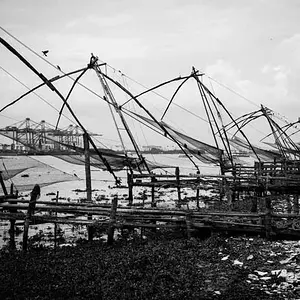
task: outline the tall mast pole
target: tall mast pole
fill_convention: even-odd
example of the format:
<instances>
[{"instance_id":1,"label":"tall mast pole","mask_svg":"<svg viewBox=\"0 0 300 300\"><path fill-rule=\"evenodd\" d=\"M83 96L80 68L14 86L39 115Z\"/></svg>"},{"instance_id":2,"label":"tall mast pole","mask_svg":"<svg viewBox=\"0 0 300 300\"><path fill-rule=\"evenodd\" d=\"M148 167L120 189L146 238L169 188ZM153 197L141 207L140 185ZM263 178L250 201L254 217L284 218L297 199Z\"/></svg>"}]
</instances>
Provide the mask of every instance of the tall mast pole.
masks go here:
<instances>
[{"instance_id":1,"label":"tall mast pole","mask_svg":"<svg viewBox=\"0 0 300 300\"><path fill-rule=\"evenodd\" d=\"M113 94L103 74L99 64L97 64L97 57L93 57L91 58L95 61L93 69L95 70L104 91L105 97L108 102L109 107L117 130L120 141L122 145L123 151L125 156L128 157L127 151L119 128L115 117L112 110L110 103L111 103L113 107L114 107L117 114L118 114L123 125L138 156L138 157L145 167L148 172L150 173L150 171L149 167L141 153L141 152L138 145L135 140L133 135L125 119ZM140 172L142 171L138 163L138 169Z\"/></svg>"}]
</instances>

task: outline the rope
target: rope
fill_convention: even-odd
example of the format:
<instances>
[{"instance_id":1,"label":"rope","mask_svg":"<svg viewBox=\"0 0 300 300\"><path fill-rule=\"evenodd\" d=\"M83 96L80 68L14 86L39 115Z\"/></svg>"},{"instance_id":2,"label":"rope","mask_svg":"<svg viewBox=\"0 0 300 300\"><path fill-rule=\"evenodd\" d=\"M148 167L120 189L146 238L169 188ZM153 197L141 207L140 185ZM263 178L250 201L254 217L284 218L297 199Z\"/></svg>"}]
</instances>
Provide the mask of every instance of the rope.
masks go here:
<instances>
[{"instance_id":1,"label":"rope","mask_svg":"<svg viewBox=\"0 0 300 300\"><path fill-rule=\"evenodd\" d=\"M1 66L0 65L0 69L1 69L7 74L19 83L27 89L30 90L32 89L29 87L20 80L5 69ZM59 110L50 103L37 93L33 91L34 96L35 95L44 102L51 107L56 111L59 112ZM74 121L72 120L65 115L63 113L63 116L67 119L73 124L76 124L72 122Z\"/></svg>"},{"instance_id":2,"label":"rope","mask_svg":"<svg viewBox=\"0 0 300 300\"><path fill-rule=\"evenodd\" d=\"M57 71L58 71L65 75L66 73L60 69L59 69L53 64L48 60L46 59L31 48L25 44L2 27L1 25L0 28L3 31L12 38L19 43L29 51L41 59L56 70ZM101 96L83 84L79 82L78 85L79 85L97 97L105 101L105 99ZM75 80L72 76L68 75L67 77L71 79L72 81L76 81Z\"/></svg>"}]
</instances>

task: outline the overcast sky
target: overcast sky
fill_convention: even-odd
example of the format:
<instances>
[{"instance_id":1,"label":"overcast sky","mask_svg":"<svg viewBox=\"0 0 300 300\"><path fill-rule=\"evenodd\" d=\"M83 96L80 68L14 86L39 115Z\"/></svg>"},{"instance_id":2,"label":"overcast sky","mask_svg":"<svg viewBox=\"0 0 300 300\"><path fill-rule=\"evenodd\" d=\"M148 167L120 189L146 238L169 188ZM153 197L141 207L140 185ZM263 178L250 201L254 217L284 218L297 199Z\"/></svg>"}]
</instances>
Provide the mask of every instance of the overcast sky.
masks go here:
<instances>
[{"instance_id":1,"label":"overcast sky","mask_svg":"<svg viewBox=\"0 0 300 300\"><path fill-rule=\"evenodd\" d=\"M149 87L177 76L190 74L192 65L212 78L213 89L235 115L258 108L261 103L270 107L293 122L300 114L299 96L300 92L300 1L296 0L196 0L174 1L168 0L86 1L66 0L62 1L0 0L0 26L39 54L44 50L50 50L46 59L55 65L59 65L63 71L69 71L83 67L87 64L92 53L126 75ZM31 88L40 83L39 79L28 71L14 56L1 45L0 50L0 76L1 92L0 101L1 107L13 100L26 91L24 87L9 76L3 68ZM109 138L113 126L104 126L110 122L97 98L88 93L78 90L70 101L78 115L89 130L103 133L103 138ZM58 113L35 96L30 96L3 113L7 118L1 117L1 127L29 117L37 121L44 119L51 123L55 123ZM0 29L0 36L16 48L41 72L50 78L60 73L33 54ZM56 107L60 108L60 102L54 94L42 89L39 94ZM88 74L83 83L103 94L96 84L95 74ZM195 94L186 90L187 100L179 103L194 111L192 100ZM222 89L215 81L219 82L243 96L248 100L229 93L228 89ZM71 82L59 85L65 95ZM149 103L162 109L162 104L150 99ZM178 119L182 119L182 113L173 111ZM195 119L190 127L194 129L198 126ZM148 143L157 142L150 137ZM64 124L71 123L67 119Z\"/></svg>"}]
</instances>

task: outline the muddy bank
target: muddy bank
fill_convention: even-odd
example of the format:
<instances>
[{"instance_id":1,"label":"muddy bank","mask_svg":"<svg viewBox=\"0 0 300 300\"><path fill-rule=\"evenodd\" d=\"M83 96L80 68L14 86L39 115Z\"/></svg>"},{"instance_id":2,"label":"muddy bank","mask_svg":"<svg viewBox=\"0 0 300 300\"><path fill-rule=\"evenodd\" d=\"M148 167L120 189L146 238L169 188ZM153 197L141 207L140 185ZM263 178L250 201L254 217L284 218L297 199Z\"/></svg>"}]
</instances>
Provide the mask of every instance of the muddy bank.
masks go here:
<instances>
[{"instance_id":1,"label":"muddy bank","mask_svg":"<svg viewBox=\"0 0 300 300\"><path fill-rule=\"evenodd\" d=\"M26 256L20 252L1 251L0 262L2 266L0 270L0 299L186 299L299 299L300 295L298 260L300 256L300 242L268 242L260 238L238 237L231 237L215 235L205 240L194 238L188 240L179 232L168 233L159 231L155 235L142 238L133 234L109 247L105 243L95 242L91 245L85 244L74 247L64 247L56 251L44 249L32 249Z\"/></svg>"}]
</instances>

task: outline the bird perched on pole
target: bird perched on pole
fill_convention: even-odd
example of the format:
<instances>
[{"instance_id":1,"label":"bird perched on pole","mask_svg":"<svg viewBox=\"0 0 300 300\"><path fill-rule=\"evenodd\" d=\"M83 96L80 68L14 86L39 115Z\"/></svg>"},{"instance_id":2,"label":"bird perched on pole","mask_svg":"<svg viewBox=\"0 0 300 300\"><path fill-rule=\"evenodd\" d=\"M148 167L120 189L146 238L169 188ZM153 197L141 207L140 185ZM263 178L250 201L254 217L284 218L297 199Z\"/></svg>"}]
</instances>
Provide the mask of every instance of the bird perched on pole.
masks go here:
<instances>
[{"instance_id":1,"label":"bird perched on pole","mask_svg":"<svg viewBox=\"0 0 300 300\"><path fill-rule=\"evenodd\" d=\"M41 52L45 55L43 56L47 56L47 55L49 51L50 50L45 50Z\"/></svg>"}]
</instances>

